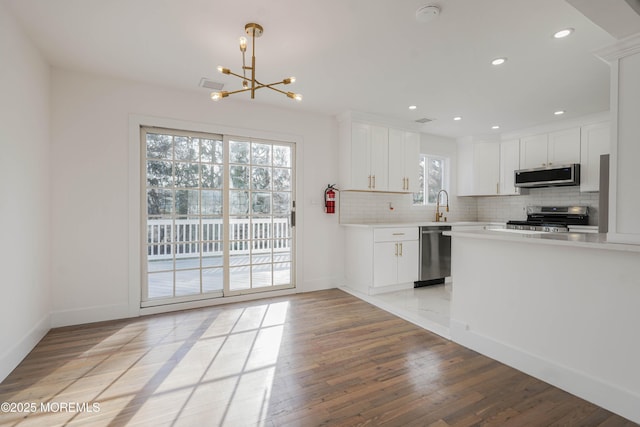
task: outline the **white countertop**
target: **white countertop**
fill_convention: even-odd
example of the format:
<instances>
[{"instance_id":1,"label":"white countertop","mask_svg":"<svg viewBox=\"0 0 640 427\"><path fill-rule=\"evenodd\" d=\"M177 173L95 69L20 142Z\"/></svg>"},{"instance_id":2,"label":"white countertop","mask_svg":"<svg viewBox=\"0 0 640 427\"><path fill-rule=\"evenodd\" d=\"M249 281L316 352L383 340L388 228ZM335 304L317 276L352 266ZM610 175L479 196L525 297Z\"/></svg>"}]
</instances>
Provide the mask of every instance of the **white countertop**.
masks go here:
<instances>
[{"instance_id":1,"label":"white countertop","mask_svg":"<svg viewBox=\"0 0 640 427\"><path fill-rule=\"evenodd\" d=\"M607 242L606 233L555 233L537 232L535 233L517 230L461 230L459 231L445 231L444 234L454 237L460 237L491 240L498 240L514 242L579 247L640 253L640 245L613 243Z\"/></svg>"},{"instance_id":2,"label":"white countertop","mask_svg":"<svg viewBox=\"0 0 640 427\"><path fill-rule=\"evenodd\" d=\"M347 227L381 228L409 227L432 226L482 226L489 225L504 226L506 223L486 222L469 221L451 222L445 222L425 221L423 222L410 222L388 223L341 223L340 225Z\"/></svg>"}]
</instances>

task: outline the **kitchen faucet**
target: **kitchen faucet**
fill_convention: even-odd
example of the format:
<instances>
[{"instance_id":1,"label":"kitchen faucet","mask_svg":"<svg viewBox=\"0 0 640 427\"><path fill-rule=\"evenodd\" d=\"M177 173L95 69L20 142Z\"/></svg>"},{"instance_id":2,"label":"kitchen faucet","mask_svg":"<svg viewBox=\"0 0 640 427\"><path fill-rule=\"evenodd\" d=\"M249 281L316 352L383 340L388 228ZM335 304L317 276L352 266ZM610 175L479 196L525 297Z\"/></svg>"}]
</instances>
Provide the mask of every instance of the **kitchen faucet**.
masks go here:
<instances>
[{"instance_id":1,"label":"kitchen faucet","mask_svg":"<svg viewBox=\"0 0 640 427\"><path fill-rule=\"evenodd\" d=\"M443 213L439 213L440 205L440 197L441 193L444 193L446 197L446 212L449 212L449 196L447 191L443 189L438 192L437 197L437 204L436 209L435 220L436 222L440 222L443 217ZM446 217L442 220L446 222Z\"/></svg>"}]
</instances>

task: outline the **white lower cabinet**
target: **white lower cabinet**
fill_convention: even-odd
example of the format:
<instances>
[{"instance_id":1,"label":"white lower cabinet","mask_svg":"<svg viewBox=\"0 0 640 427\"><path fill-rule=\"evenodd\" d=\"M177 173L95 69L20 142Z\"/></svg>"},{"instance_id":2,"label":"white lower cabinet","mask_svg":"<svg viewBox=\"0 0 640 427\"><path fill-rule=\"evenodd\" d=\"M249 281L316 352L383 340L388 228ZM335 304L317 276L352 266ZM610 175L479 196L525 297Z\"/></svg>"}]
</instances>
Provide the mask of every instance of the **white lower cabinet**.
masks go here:
<instances>
[{"instance_id":1,"label":"white lower cabinet","mask_svg":"<svg viewBox=\"0 0 640 427\"><path fill-rule=\"evenodd\" d=\"M381 228L359 227L346 227L346 250L345 277L347 286L364 293L370 294L411 287L418 278L419 248L419 233L418 227L397 227Z\"/></svg>"}]
</instances>

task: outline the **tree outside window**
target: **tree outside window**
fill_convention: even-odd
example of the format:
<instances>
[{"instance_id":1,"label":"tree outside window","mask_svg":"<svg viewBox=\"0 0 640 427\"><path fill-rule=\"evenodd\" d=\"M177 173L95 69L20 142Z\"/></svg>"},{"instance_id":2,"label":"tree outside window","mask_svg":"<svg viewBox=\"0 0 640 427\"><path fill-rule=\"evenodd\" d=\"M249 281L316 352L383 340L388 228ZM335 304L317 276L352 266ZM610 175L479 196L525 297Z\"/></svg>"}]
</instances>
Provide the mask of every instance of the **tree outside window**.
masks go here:
<instances>
[{"instance_id":1,"label":"tree outside window","mask_svg":"<svg viewBox=\"0 0 640 427\"><path fill-rule=\"evenodd\" d=\"M445 157L421 154L419 162L419 185L420 191L413 194L413 201L414 205L423 205L436 204L438 192L443 189L449 192L449 159Z\"/></svg>"}]
</instances>

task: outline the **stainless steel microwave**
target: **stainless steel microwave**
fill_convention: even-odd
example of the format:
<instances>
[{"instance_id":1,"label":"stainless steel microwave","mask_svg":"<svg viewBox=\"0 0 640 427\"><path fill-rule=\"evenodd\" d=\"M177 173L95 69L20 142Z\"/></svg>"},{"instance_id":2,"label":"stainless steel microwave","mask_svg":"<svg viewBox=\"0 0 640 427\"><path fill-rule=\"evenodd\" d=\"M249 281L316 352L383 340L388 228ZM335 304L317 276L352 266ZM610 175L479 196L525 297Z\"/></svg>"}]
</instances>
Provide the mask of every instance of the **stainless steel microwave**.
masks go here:
<instances>
[{"instance_id":1,"label":"stainless steel microwave","mask_svg":"<svg viewBox=\"0 0 640 427\"><path fill-rule=\"evenodd\" d=\"M567 165L518 170L514 171L515 175L515 186L528 188L558 186L574 186L580 184L580 164L571 164Z\"/></svg>"}]
</instances>

